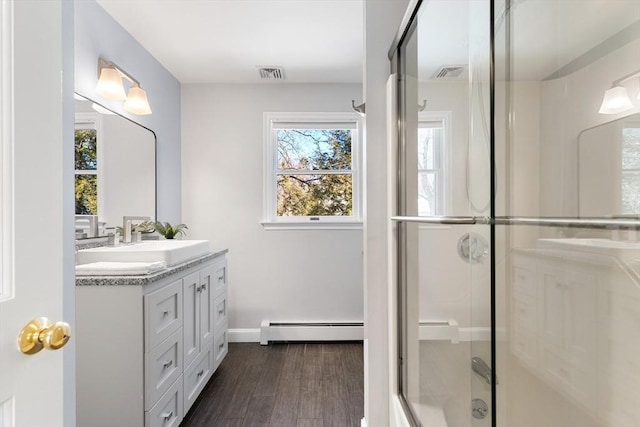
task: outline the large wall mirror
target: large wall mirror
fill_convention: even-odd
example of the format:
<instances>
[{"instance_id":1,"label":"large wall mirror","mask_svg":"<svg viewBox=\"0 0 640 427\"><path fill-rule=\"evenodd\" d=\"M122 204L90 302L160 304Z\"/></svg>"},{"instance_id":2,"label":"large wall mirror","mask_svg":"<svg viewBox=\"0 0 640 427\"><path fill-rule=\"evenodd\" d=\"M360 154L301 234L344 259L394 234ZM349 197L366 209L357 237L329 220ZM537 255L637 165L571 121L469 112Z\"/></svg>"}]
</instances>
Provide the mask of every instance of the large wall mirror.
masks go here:
<instances>
[{"instance_id":1,"label":"large wall mirror","mask_svg":"<svg viewBox=\"0 0 640 427\"><path fill-rule=\"evenodd\" d=\"M152 219L156 217L156 137L153 131L111 111L87 98L76 94L75 109L75 185L76 239L105 236L111 228L122 225L123 216L147 216Z\"/></svg>"},{"instance_id":2,"label":"large wall mirror","mask_svg":"<svg viewBox=\"0 0 640 427\"><path fill-rule=\"evenodd\" d=\"M578 141L579 177L579 216L584 217L623 216L640 216L640 114L635 114L582 131Z\"/></svg>"}]
</instances>

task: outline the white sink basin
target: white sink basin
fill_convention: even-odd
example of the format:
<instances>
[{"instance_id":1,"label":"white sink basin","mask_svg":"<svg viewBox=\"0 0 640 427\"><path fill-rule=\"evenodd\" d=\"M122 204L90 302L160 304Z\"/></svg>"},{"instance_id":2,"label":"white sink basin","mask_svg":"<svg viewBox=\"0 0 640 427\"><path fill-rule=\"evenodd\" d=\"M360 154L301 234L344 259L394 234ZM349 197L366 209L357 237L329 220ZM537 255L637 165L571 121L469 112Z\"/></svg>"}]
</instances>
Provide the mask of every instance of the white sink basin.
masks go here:
<instances>
[{"instance_id":1,"label":"white sink basin","mask_svg":"<svg viewBox=\"0 0 640 427\"><path fill-rule=\"evenodd\" d=\"M589 238L561 238L557 239L539 239L537 247L541 249L558 249L598 253L616 256L626 259L640 259L640 242L634 241L620 241L607 239Z\"/></svg>"},{"instance_id":2,"label":"white sink basin","mask_svg":"<svg viewBox=\"0 0 640 427\"><path fill-rule=\"evenodd\" d=\"M77 255L77 264L85 264L97 262L144 262L149 263L161 261L165 262L167 266L173 266L205 255L210 253L209 240L158 240L128 245L124 245L113 247L103 247L80 250Z\"/></svg>"}]
</instances>

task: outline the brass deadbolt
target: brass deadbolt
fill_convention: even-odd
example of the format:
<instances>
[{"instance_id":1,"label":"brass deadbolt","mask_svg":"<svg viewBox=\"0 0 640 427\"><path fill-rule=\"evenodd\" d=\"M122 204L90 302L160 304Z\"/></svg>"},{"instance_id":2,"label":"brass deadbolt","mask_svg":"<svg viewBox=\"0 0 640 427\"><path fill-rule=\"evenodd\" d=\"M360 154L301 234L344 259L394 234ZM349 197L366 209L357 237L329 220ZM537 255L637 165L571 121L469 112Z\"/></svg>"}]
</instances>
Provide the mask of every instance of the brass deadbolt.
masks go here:
<instances>
[{"instance_id":1,"label":"brass deadbolt","mask_svg":"<svg viewBox=\"0 0 640 427\"><path fill-rule=\"evenodd\" d=\"M26 354L34 354L45 348L49 350L56 350L64 346L68 341L71 335L71 330L69 324L61 321L53 323L46 317L39 317L32 320L23 327L20 332L18 338L18 345L21 351Z\"/></svg>"}]
</instances>

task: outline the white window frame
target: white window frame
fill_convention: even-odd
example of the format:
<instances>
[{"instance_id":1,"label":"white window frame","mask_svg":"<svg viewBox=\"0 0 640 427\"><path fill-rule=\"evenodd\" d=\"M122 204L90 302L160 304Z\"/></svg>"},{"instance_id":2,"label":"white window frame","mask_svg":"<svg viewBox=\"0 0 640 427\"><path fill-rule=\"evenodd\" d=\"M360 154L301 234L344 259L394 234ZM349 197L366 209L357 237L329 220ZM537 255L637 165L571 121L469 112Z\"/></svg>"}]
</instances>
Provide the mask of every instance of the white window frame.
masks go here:
<instances>
[{"instance_id":1,"label":"white window frame","mask_svg":"<svg viewBox=\"0 0 640 427\"><path fill-rule=\"evenodd\" d=\"M98 212L97 214L99 218L104 218L104 192L103 165L102 165L104 157L103 150L103 144L101 143L102 127L102 118L100 114L87 112L80 112L75 114L75 129L91 129L95 128L96 132L97 156L97 167L95 171L91 170L75 170L75 175L97 175L97 192Z\"/></svg>"},{"instance_id":2,"label":"white window frame","mask_svg":"<svg viewBox=\"0 0 640 427\"><path fill-rule=\"evenodd\" d=\"M437 204L439 208L435 214L437 216L441 216L449 214L452 210L452 158L451 151L453 134L452 131L452 111L423 111L418 114L418 127L420 123L429 122L441 122L443 131L442 146L439 151L440 156L439 163L442 167L436 171L439 179L437 179L436 196ZM418 176L421 172L429 170L418 170Z\"/></svg>"},{"instance_id":3,"label":"white window frame","mask_svg":"<svg viewBox=\"0 0 640 427\"><path fill-rule=\"evenodd\" d=\"M361 167L362 157L361 153L362 139L362 117L355 113L279 113L265 112L263 116L263 152L264 162L263 219L261 223L265 229L362 229L362 178ZM283 123L289 123L301 126L306 126L311 130L316 123L320 129L330 124L342 124L353 126L351 143L352 157L351 173L352 177L352 202L353 216L278 216L276 211L277 179L277 126Z\"/></svg>"}]
</instances>

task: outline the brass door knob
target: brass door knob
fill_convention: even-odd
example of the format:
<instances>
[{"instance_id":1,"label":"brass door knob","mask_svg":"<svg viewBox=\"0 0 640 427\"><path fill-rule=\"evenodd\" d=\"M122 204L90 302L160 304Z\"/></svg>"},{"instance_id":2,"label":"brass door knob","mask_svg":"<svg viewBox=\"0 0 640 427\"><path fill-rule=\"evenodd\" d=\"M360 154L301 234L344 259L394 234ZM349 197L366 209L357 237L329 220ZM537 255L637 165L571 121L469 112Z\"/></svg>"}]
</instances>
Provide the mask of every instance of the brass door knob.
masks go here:
<instances>
[{"instance_id":1,"label":"brass door knob","mask_svg":"<svg viewBox=\"0 0 640 427\"><path fill-rule=\"evenodd\" d=\"M45 348L49 350L56 350L64 346L68 341L71 335L70 325L61 321L53 323L46 317L39 317L32 320L23 327L20 332L18 338L18 344L21 351L26 354L34 354Z\"/></svg>"}]
</instances>

